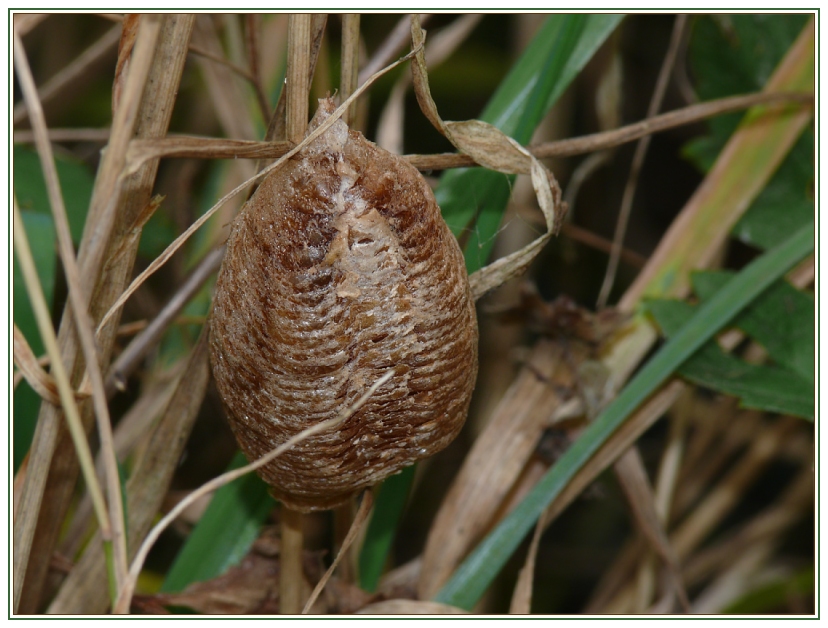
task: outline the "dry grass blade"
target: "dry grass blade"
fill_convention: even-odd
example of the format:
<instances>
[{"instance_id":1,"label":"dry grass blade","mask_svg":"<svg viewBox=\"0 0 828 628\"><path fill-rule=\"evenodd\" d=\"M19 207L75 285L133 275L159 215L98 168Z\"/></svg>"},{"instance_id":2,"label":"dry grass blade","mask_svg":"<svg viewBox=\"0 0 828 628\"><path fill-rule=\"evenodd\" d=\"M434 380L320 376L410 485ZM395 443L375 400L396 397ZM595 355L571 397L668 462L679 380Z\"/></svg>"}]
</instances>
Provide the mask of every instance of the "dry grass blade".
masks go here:
<instances>
[{"instance_id":1,"label":"dry grass blade","mask_svg":"<svg viewBox=\"0 0 828 628\"><path fill-rule=\"evenodd\" d=\"M128 169L131 171L141 166L145 161L164 157L214 159L261 159L281 157L291 149L291 145L285 141L272 141L260 142L248 140L190 137L169 137L155 140L134 140L130 145L128 156Z\"/></svg>"},{"instance_id":2,"label":"dry grass blade","mask_svg":"<svg viewBox=\"0 0 828 628\"><path fill-rule=\"evenodd\" d=\"M118 59L113 80L112 99L112 110L117 112L128 74L128 70L138 31L140 20L139 14L126 14L122 22L121 35L118 48Z\"/></svg>"},{"instance_id":3,"label":"dry grass blade","mask_svg":"<svg viewBox=\"0 0 828 628\"><path fill-rule=\"evenodd\" d=\"M671 418L669 438L664 449L656 480L655 493L655 508L662 526L669 520L670 506L675 492L681 461L686 433L687 412L679 412ZM639 568L636 580L637 585L636 594L636 609L639 613L650 606L655 589L657 568L654 553L650 550Z\"/></svg>"},{"instance_id":4,"label":"dry grass blade","mask_svg":"<svg viewBox=\"0 0 828 628\"><path fill-rule=\"evenodd\" d=\"M548 514L548 509L540 518L536 524L525 562L518 575L518 579L512 596L509 610L509 614L530 614L533 588L535 566L541 537L548 524L547 518Z\"/></svg>"},{"instance_id":5,"label":"dry grass blade","mask_svg":"<svg viewBox=\"0 0 828 628\"><path fill-rule=\"evenodd\" d=\"M15 60L19 79L34 130L38 154L42 165L47 192L57 234L59 252L69 288L69 297L86 364L86 376L91 382L93 403L105 468L105 478L114 551L115 584L119 587L126 574L126 542L120 480L112 439L112 430L99 359L99 350L95 341L93 330L94 326L88 310L88 297L83 289L72 242L68 219L50 143L46 135L46 126L44 116L21 40L15 38Z\"/></svg>"},{"instance_id":6,"label":"dry grass blade","mask_svg":"<svg viewBox=\"0 0 828 628\"><path fill-rule=\"evenodd\" d=\"M789 418L777 421L774 425L758 434L748 451L713 491L706 496L702 503L698 505L678 527L672 536L672 542L680 558L685 558L695 549L727 512L733 508L746 488L766 466L787 438L785 438L798 423L796 419Z\"/></svg>"},{"instance_id":7,"label":"dry grass blade","mask_svg":"<svg viewBox=\"0 0 828 628\"><path fill-rule=\"evenodd\" d=\"M54 377L44 371L41 367L40 362L34 354L24 336L15 323L13 327L13 355L14 363L19 367L19 373L42 398L55 405L60 405L60 397ZM90 394L75 390L74 395L78 401L88 398Z\"/></svg>"},{"instance_id":8,"label":"dry grass blade","mask_svg":"<svg viewBox=\"0 0 828 628\"><path fill-rule=\"evenodd\" d=\"M612 242L588 230L573 224L573 223L565 221L562 226L561 231L561 235L603 252L609 253L612 246ZM643 268L646 264L647 258L629 249L623 248L621 254L621 259L626 263L637 268Z\"/></svg>"},{"instance_id":9,"label":"dry grass blade","mask_svg":"<svg viewBox=\"0 0 828 628\"><path fill-rule=\"evenodd\" d=\"M120 592L113 612L122 614L128 612L129 606L138 576L150 549L163 531L189 506L203 496L211 493L238 478L265 465L300 442L314 435L336 427L354 414L379 388L393 377L394 371L390 370L381 377L351 406L334 418L319 423L304 430L254 462L237 469L224 473L191 492L157 523L147 535L132 562L128 580Z\"/></svg>"},{"instance_id":10,"label":"dry grass blade","mask_svg":"<svg viewBox=\"0 0 828 628\"><path fill-rule=\"evenodd\" d=\"M737 556L743 555L759 542L779 536L802 518L814 506L814 473L810 468L804 467L777 499L748 522L729 533L726 537L694 554L686 563L685 572L688 584L696 586L712 575L721 570L723 566L733 563Z\"/></svg>"},{"instance_id":11,"label":"dry grass blade","mask_svg":"<svg viewBox=\"0 0 828 628\"><path fill-rule=\"evenodd\" d=\"M285 125L286 139L292 144L300 144L306 133L308 121L309 95L312 78L309 71L311 67L311 41L312 19L310 14L290 14L288 21L288 46L285 90L286 116ZM279 582L280 614L298 614L304 605L303 576L302 556L304 543L303 524L303 515L283 504L281 512L281 537L282 547ZM347 108L342 115L347 115Z\"/></svg>"},{"instance_id":12,"label":"dry grass blade","mask_svg":"<svg viewBox=\"0 0 828 628\"><path fill-rule=\"evenodd\" d=\"M14 232L15 247L26 284L27 291L34 310L39 330L52 362L60 399L65 412L68 425L92 497L99 523L107 539L111 534L111 527L103 494L94 472L94 465L68 375L61 360L57 339L51 324L51 319L34 264L19 209L15 199L14 206ZM21 547L19 537L15 533L15 570L13 583L14 591L14 613L18 612L25 578L28 557L20 554L26 547ZM26 472L26 478L31 477L32 473Z\"/></svg>"},{"instance_id":13,"label":"dry grass blade","mask_svg":"<svg viewBox=\"0 0 828 628\"><path fill-rule=\"evenodd\" d=\"M187 361L185 358L169 373L165 373L145 385L139 397L117 424L112 437L117 458L124 460L135 451L139 454L147 445L152 435L152 430L162 416L174 393ZM65 556L77 556L89 534L92 511L90 496L86 494L77 505L70 524L56 552ZM100 478L101 474L100 458L95 463Z\"/></svg>"},{"instance_id":14,"label":"dry grass blade","mask_svg":"<svg viewBox=\"0 0 828 628\"><path fill-rule=\"evenodd\" d=\"M381 113L376 135L378 144L387 150L396 154L401 154L403 149L402 133L404 113L404 98L411 81L411 75L403 74L394 86L388 101ZM425 51L425 63L433 69L447 59L468 36L482 18L482 14L472 14L459 17L450 25L431 38L429 47Z\"/></svg>"},{"instance_id":15,"label":"dry grass blade","mask_svg":"<svg viewBox=\"0 0 828 628\"><path fill-rule=\"evenodd\" d=\"M261 69L259 61L260 55L259 40L260 18L259 14L247 14L245 17L245 38L248 62L250 69L251 82L255 91L257 100L262 116L262 120L267 121L270 115L270 107L269 102L262 84Z\"/></svg>"},{"instance_id":16,"label":"dry grass blade","mask_svg":"<svg viewBox=\"0 0 828 628\"><path fill-rule=\"evenodd\" d=\"M705 497L670 535L670 541L680 561L686 561L701 543L735 506L746 489L764 469L785 441L785 436L799 421L790 419L779 421L768 429L762 430L751 444L750 448L715 488ZM623 613L633 611L629 605L634 598L633 593L634 584L627 579L624 586L620 588L612 598L603 608L603 612Z\"/></svg>"},{"instance_id":17,"label":"dry grass blade","mask_svg":"<svg viewBox=\"0 0 828 628\"><path fill-rule=\"evenodd\" d=\"M684 612L690 612L690 603L682 580L677 556L671 545L655 507L655 500L644 465L637 448L633 447L615 463L614 468L622 488L632 508L636 521L642 532L665 563L667 567L673 586Z\"/></svg>"},{"instance_id":18,"label":"dry grass blade","mask_svg":"<svg viewBox=\"0 0 828 628\"><path fill-rule=\"evenodd\" d=\"M121 294L103 318L99 327L103 327L120 309L129 298L148 277L158 270L183 244L187 239L213 216L225 203L250 185L260 180L283 165L288 160L330 128L340 117L351 103L357 98L378 78L398 65L406 61L418 51L414 50L406 56L372 76L370 80L363 84L318 127L305 137L303 141L295 146L275 162L271 164L229 192L178 237L141 273L130 283L128 288Z\"/></svg>"},{"instance_id":19,"label":"dry grass blade","mask_svg":"<svg viewBox=\"0 0 828 628\"><path fill-rule=\"evenodd\" d=\"M217 117L225 134L230 137L238 139L251 140L258 136L251 116L239 113L249 111L248 91L244 82L240 80L235 70L226 64L219 64L198 59L199 65L205 80L211 103L215 109ZM212 15L201 15L197 16L193 39L200 48L211 55L210 59L223 59L222 42ZM246 179L253 174L253 164L245 164L242 178Z\"/></svg>"},{"instance_id":20,"label":"dry grass blade","mask_svg":"<svg viewBox=\"0 0 828 628\"><path fill-rule=\"evenodd\" d=\"M90 313L96 322L122 289L135 255L124 256L113 264L104 265L108 250L120 247L121 227L128 229L134 222L134 216L147 204L155 174L155 164L150 164L134 177L122 178L123 157L130 138L162 135L166 130L179 80L192 21L187 15L145 16L150 27L140 32L122 105L115 115L110 143L101 162L79 255L80 276L87 294L91 294ZM60 526L69 504L79 467L71 442L67 439L61 410L45 403L41 409L30 453L30 471L27 475L15 524L18 551L14 557L29 558L19 612L34 612L39 609L40 598ZM64 313L59 339L66 365L71 365L73 382L80 382L83 362L68 313ZM115 324L99 339L103 363L107 363L117 328ZM83 407L82 419L86 430L92 423L91 406ZM152 59L149 87L144 91L146 68ZM154 26L162 22L160 36Z\"/></svg>"},{"instance_id":21,"label":"dry grass blade","mask_svg":"<svg viewBox=\"0 0 828 628\"><path fill-rule=\"evenodd\" d=\"M15 14L13 17L13 27L15 32L21 37L28 33L49 16L49 14Z\"/></svg>"},{"instance_id":22,"label":"dry grass blade","mask_svg":"<svg viewBox=\"0 0 828 628\"><path fill-rule=\"evenodd\" d=\"M101 142L106 143L109 139L110 133L109 129L87 128L73 128L69 129L48 129L48 135L49 141L53 143L66 142ZM34 143L34 133L30 130L14 130L13 139L14 144L29 144Z\"/></svg>"},{"instance_id":23,"label":"dry grass blade","mask_svg":"<svg viewBox=\"0 0 828 628\"><path fill-rule=\"evenodd\" d=\"M129 546L130 556L134 557L137 549L154 523L198 413L209 382L208 343L208 329L205 325L168 404L154 429L142 456L138 460L127 484ZM51 614L104 613L110 605L106 592L104 567L99 546L93 541L87 547L47 610Z\"/></svg>"},{"instance_id":24,"label":"dry grass blade","mask_svg":"<svg viewBox=\"0 0 828 628\"><path fill-rule=\"evenodd\" d=\"M286 106L287 90L282 89L276 106L268 126L265 136L265 141L286 140ZM308 71L308 83L310 84L317 62L327 20L327 14L312 14L311 31L311 56ZM260 161L255 170L259 171L264 167ZM280 153L271 157L280 157Z\"/></svg>"},{"instance_id":25,"label":"dry grass blade","mask_svg":"<svg viewBox=\"0 0 828 628\"><path fill-rule=\"evenodd\" d=\"M373 505L373 494L369 491L365 491L359 509L334 561L314 589L304 607L301 614L307 614L310 610L323 590L326 584L356 538L367 520Z\"/></svg>"}]
</instances>

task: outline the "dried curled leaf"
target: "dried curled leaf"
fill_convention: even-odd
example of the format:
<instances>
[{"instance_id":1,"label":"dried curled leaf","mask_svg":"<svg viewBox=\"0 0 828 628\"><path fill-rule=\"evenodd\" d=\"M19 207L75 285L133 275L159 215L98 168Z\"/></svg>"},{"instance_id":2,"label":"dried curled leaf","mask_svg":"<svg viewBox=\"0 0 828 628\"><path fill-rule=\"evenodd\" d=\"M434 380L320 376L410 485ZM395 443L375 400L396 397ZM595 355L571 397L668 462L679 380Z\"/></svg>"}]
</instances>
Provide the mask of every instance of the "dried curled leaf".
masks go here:
<instances>
[{"instance_id":1,"label":"dried curled leaf","mask_svg":"<svg viewBox=\"0 0 828 628\"><path fill-rule=\"evenodd\" d=\"M471 292L476 299L522 273L552 236L558 232L566 212L566 205L562 200L562 193L555 177L526 149L495 127L481 120L455 121L442 121L430 92L424 52L425 33L420 27L418 15L411 15L412 47L417 50L412 63L412 71L416 97L421 110L431 123L456 147L470 156L479 164L491 169L510 174L529 174L540 208L544 215L547 231L542 235L521 249L475 272L470 278Z\"/></svg>"},{"instance_id":2,"label":"dried curled leaf","mask_svg":"<svg viewBox=\"0 0 828 628\"><path fill-rule=\"evenodd\" d=\"M305 511L329 508L420 459L440 451L457 435L465 419L477 371L477 328L473 300L460 248L443 220L428 184L410 164L373 144L339 120L293 159L266 179L234 223L216 290L211 327L211 353L214 376L238 441L248 456L256 459L304 429L334 417L391 368L395 375L343 424L310 438L259 470L275 496L292 508ZM335 111L332 100L323 100L309 130L317 128Z\"/></svg>"}]
</instances>

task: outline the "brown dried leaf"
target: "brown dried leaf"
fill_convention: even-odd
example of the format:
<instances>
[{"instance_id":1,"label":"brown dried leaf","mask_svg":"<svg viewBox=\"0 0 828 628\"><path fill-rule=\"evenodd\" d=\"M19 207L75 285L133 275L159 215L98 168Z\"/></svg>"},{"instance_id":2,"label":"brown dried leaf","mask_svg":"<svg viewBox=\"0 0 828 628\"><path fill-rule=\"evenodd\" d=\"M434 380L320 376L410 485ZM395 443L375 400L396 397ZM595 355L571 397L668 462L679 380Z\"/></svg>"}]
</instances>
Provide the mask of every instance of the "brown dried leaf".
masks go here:
<instances>
[{"instance_id":1,"label":"brown dried leaf","mask_svg":"<svg viewBox=\"0 0 828 628\"><path fill-rule=\"evenodd\" d=\"M511 174L530 174L537 199L546 221L547 231L541 236L521 249L472 274L470 280L473 297L477 299L524 271L553 234L557 233L566 211L560 188L554 176L527 150L494 126L478 120L459 122L444 122L440 117L430 92L424 50L425 35L420 27L418 15L411 15L412 46L419 49L412 63L413 81L418 102L423 113L442 134L460 150L468 154L478 163L494 170Z\"/></svg>"},{"instance_id":2,"label":"brown dried leaf","mask_svg":"<svg viewBox=\"0 0 828 628\"><path fill-rule=\"evenodd\" d=\"M466 610L440 603L428 601L423 601L398 599L378 602L369 605L357 611L356 614L399 615L438 615L469 614Z\"/></svg>"},{"instance_id":3,"label":"brown dried leaf","mask_svg":"<svg viewBox=\"0 0 828 628\"><path fill-rule=\"evenodd\" d=\"M458 121L451 121L444 123L449 130L452 141L458 148L469 155L479 164L490 169L509 174L531 174L533 156L529 152L514 140L492 125L479 120Z\"/></svg>"},{"instance_id":4,"label":"brown dried leaf","mask_svg":"<svg viewBox=\"0 0 828 628\"><path fill-rule=\"evenodd\" d=\"M421 28L418 14L411 14L411 26L412 48L419 50L412 61L412 75L416 98L423 113L436 129L444 135L451 141L450 135L440 117L430 92L424 51L425 33Z\"/></svg>"},{"instance_id":5,"label":"brown dried leaf","mask_svg":"<svg viewBox=\"0 0 828 628\"><path fill-rule=\"evenodd\" d=\"M252 551L236 566L232 567L221 576L207 581L193 583L180 593L162 594L147 597L164 606L184 606L203 614L245 614L278 612L279 600L279 584L280 562L279 557L271 557Z\"/></svg>"}]
</instances>

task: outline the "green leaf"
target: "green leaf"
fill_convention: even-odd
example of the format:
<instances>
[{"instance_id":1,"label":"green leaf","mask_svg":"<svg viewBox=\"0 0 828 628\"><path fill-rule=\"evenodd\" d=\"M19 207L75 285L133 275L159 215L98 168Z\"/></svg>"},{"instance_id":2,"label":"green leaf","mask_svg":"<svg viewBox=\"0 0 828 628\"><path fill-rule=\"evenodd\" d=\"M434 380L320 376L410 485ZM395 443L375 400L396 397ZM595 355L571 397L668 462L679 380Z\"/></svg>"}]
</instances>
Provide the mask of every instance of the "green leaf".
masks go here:
<instances>
[{"instance_id":1,"label":"green leaf","mask_svg":"<svg viewBox=\"0 0 828 628\"><path fill-rule=\"evenodd\" d=\"M809 17L805 14L718 14L711 16L698 16L694 23L688 54L695 87L700 100L709 100L732 95L760 91L774 69L802 30ZM709 123L712 135L689 143L684 152L701 170L707 171L742 118L741 112L712 118Z\"/></svg>"},{"instance_id":2,"label":"green leaf","mask_svg":"<svg viewBox=\"0 0 828 628\"><path fill-rule=\"evenodd\" d=\"M80 242L91 197L94 179L86 166L59 153L55 155L55 162L72 238L76 245ZM37 154L21 146L14 146L14 188L21 211L29 210L52 216L39 158Z\"/></svg>"},{"instance_id":3,"label":"green leaf","mask_svg":"<svg viewBox=\"0 0 828 628\"><path fill-rule=\"evenodd\" d=\"M643 402L661 386L683 363L735 317L744 308L796 263L814 249L814 226L810 224L781 245L766 253L747 266L710 300L700 306L693 317L648 361L608 407L583 431L581 435L515 509L490 533L461 565L437 595L436 601L471 610L548 505L555 499L590 458Z\"/></svg>"},{"instance_id":4,"label":"green leaf","mask_svg":"<svg viewBox=\"0 0 828 628\"><path fill-rule=\"evenodd\" d=\"M505 78L479 118L493 125L523 144L528 142L536 126L601 45L623 19L623 15L597 14L583 15L560 14L549 16L523 54ZM461 239L466 228L473 223L474 227L465 250L466 267L469 274L483 266L490 252L509 198L513 177L480 168L451 170L444 174L435 195L447 223L455 235ZM367 538L360 556L360 564L365 566L369 574L362 581L370 585L374 576L384 565L393 536L392 521L398 521L413 477L413 472L391 479L393 490L380 490L374 512L384 513L377 523L380 538L376 543Z\"/></svg>"},{"instance_id":5,"label":"green leaf","mask_svg":"<svg viewBox=\"0 0 828 628\"><path fill-rule=\"evenodd\" d=\"M806 131L797 143L765 189L733 228L732 234L744 242L762 249L771 248L793 234L797 229L814 220L815 208L813 195L814 167L814 138L812 133Z\"/></svg>"},{"instance_id":6,"label":"green leaf","mask_svg":"<svg viewBox=\"0 0 828 628\"><path fill-rule=\"evenodd\" d=\"M376 504L368 528L359 558L359 576L361 588L372 593L376 588L383 571L410 489L413 479L415 467L413 466L405 469L400 473L389 478L382 484L378 492Z\"/></svg>"},{"instance_id":7,"label":"green leaf","mask_svg":"<svg viewBox=\"0 0 828 628\"><path fill-rule=\"evenodd\" d=\"M776 363L798 374L813 385L815 380L815 305L813 297L797 289L784 280L772 286L737 318L735 325L764 347ZM697 273L693 275L694 290L701 300L709 300L734 274L730 272L719 271Z\"/></svg>"},{"instance_id":8,"label":"green leaf","mask_svg":"<svg viewBox=\"0 0 828 628\"><path fill-rule=\"evenodd\" d=\"M232 566L239 563L247 553L259 534L261 527L276 503L268 492L267 485L254 473L249 473L217 491L206 510L179 553L161 588L162 592L180 592L193 582L204 581L219 576ZM227 470L235 469L247 464L247 459L238 452Z\"/></svg>"},{"instance_id":9,"label":"green leaf","mask_svg":"<svg viewBox=\"0 0 828 628\"><path fill-rule=\"evenodd\" d=\"M787 414L813 419L814 413L814 386L795 372L774 366L749 364L722 350L715 341L711 341L683 364L677 371L681 376L698 385L739 398L743 407ZM681 301L660 300L650 302L646 305L668 337L678 332L694 315L696 307ZM775 290L772 286L761 298ZM755 302L750 309L757 307Z\"/></svg>"}]
</instances>

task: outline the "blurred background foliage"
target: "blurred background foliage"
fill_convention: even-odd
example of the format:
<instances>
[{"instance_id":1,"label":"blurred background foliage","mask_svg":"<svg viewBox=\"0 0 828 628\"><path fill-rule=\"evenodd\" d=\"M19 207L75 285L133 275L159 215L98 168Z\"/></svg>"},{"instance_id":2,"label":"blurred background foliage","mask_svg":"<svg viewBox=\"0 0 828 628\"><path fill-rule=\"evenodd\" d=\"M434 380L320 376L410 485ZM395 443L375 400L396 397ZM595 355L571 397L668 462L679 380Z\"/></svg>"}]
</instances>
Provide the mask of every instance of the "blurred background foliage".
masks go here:
<instances>
[{"instance_id":1,"label":"blurred background foliage","mask_svg":"<svg viewBox=\"0 0 828 628\"><path fill-rule=\"evenodd\" d=\"M644 119L675 19L666 14L628 15L611 33L528 140L543 141L582 135ZM692 16L661 111L672 110L695 102L759 90L808 20L806 15L743 15ZM623 496L611 475L606 474L556 521L543 538L538 557L533 612L579 613L587 606L592 592L634 530ZM418 556L441 499L497 398L512 380L524 348L536 337L528 329L503 323L492 311L515 303L519 284L504 288L481 304L481 382L469 422L455 444L419 468L392 547L390 564L400 565ZM142 584L145 591L180 591L190 582L218 575L242 557L273 515L263 484L253 475L216 497L193 534L197 514L165 533L151 555ZM654 135L639 182L625 247L645 261L698 184L743 115L736 113ZM450 58L430 72L431 91L444 120L477 118L544 20L536 15L486 15ZM738 268L813 216L813 132L809 128L737 230L722 265ZM238 166L229 161L162 160L155 191L165 199L144 230L135 271L144 267L236 181ZM14 186L43 286L57 322L66 300L66 285L55 254L54 231L37 156L31 143L14 141ZM240 124L217 114L205 58L191 55L184 74L169 133L260 139L267 122L257 110L251 87L242 80ZM802 612L813 607L813 519L805 515L781 540L780 577L732 602L726 610L743 613ZM607 253L564 231L536 259L530 277L546 301L564 295L592 310L607 265ZM174 480L170 500L240 462L216 393L210 389ZM116 24L97 15L50 16L23 39L38 84L42 85ZM111 119L111 87L118 47L113 45L57 98L44 103L49 128L106 129ZM605 163L586 179L570 209L570 225L610 241L635 145L614 148ZM151 320L204 253L220 240L233 213L223 212L144 285L127 304L121 323ZM112 403L115 422L129 409L145 382L176 364L193 344L210 303L209 281ZM55 143L57 164L75 244L79 243L103 141L91 138ZM468 263L478 265L541 230L522 182L507 181L512 202L500 227L480 236L480 253ZM260 17L263 85L273 105L278 97L285 67L285 15ZM769 465L720 530L748 519L777 497L796 467L782 456ZM404 105L404 152L428 154L453 150L425 119L410 89ZM19 468L31 441L40 400L24 381L14 390L14 468ZM330 19L314 83L316 97L335 91L339 78L340 20ZM395 83L408 69L405 65L380 79L361 103L358 124L369 139L375 137L383 107ZM240 16L215 16L211 35L230 59L243 65ZM43 349L16 264L13 281L15 321L39 357ZM400 19L399 15L363 15L361 31L366 53L376 50ZM486 602L488 609L502 613L507 606L525 548L504 569ZM661 420L638 441L648 469L655 473L670 426ZM307 547L330 552L331 517L325 513L308 517ZM588 157L546 160L564 188ZM638 273L640 264L622 262L609 302L613 304ZM433 15L425 26L431 35L452 24L456 15ZM692 403L711 408L722 403L712 392L700 391ZM15 125L15 132L26 132L25 118ZM116 352L130 339L124 334ZM620 70L614 84L607 78Z\"/></svg>"}]
</instances>

